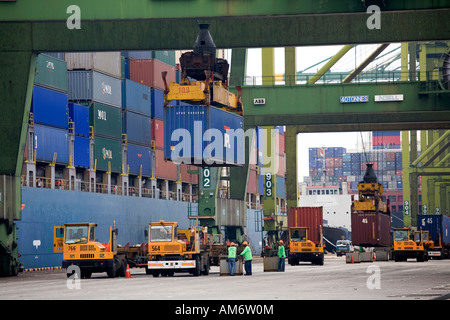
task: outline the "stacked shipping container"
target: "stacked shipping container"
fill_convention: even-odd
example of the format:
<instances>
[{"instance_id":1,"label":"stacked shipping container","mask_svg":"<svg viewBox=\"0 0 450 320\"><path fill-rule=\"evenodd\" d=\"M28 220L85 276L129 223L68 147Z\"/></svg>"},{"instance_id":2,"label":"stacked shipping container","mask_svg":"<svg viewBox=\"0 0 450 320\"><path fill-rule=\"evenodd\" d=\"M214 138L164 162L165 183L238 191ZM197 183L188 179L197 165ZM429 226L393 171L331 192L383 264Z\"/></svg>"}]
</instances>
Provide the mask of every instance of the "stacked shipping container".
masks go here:
<instances>
[{"instance_id":1,"label":"stacked shipping container","mask_svg":"<svg viewBox=\"0 0 450 320\"><path fill-rule=\"evenodd\" d=\"M51 163L56 155L56 164L69 165L68 118L67 74L66 62L43 54L39 54L36 63L36 69L35 84L33 88L32 102L30 111L35 124L34 129L34 144L33 149L36 150L36 160L40 162Z\"/></svg>"}]
</instances>

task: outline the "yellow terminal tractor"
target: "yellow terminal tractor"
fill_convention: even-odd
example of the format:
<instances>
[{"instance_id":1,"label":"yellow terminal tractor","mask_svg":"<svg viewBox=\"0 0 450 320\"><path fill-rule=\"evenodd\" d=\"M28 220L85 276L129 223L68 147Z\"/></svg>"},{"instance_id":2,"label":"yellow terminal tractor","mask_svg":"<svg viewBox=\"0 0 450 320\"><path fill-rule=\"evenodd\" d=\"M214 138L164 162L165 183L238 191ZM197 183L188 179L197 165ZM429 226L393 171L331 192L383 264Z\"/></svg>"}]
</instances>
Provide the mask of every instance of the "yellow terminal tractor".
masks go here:
<instances>
[{"instance_id":1,"label":"yellow terminal tractor","mask_svg":"<svg viewBox=\"0 0 450 320\"><path fill-rule=\"evenodd\" d=\"M288 260L291 265L298 265L300 261L308 261L316 265L324 265L323 238L322 229L320 225L319 232L319 242L317 246L313 241L309 240L308 235L308 228L304 227L293 227L289 228L289 250Z\"/></svg>"},{"instance_id":2,"label":"yellow terminal tractor","mask_svg":"<svg viewBox=\"0 0 450 320\"><path fill-rule=\"evenodd\" d=\"M418 262L428 261L428 255L426 247L428 242L428 231L414 231L414 240L410 239L410 228L394 228L394 249L393 253L395 262L401 261L405 261L409 258L416 258Z\"/></svg>"},{"instance_id":3,"label":"yellow terminal tractor","mask_svg":"<svg viewBox=\"0 0 450 320\"><path fill-rule=\"evenodd\" d=\"M63 226L54 227L54 252L63 252L63 258L62 267L68 270L67 277L71 276L75 271L69 266L75 266L79 268L81 272L81 278L90 278L93 273L97 273L106 272L109 277L121 276L125 276L126 271L125 256L117 252L117 239L118 230L114 227L110 227L110 238L108 243L100 243L95 240L95 223L68 223Z\"/></svg>"},{"instance_id":4,"label":"yellow terminal tractor","mask_svg":"<svg viewBox=\"0 0 450 320\"><path fill-rule=\"evenodd\" d=\"M175 272L188 272L194 276L205 275L209 275L211 243L208 239L207 227L193 227L186 229L178 229L178 222L170 222L160 221L149 224L148 262L148 272L157 278L160 274L163 276L173 276Z\"/></svg>"}]
</instances>

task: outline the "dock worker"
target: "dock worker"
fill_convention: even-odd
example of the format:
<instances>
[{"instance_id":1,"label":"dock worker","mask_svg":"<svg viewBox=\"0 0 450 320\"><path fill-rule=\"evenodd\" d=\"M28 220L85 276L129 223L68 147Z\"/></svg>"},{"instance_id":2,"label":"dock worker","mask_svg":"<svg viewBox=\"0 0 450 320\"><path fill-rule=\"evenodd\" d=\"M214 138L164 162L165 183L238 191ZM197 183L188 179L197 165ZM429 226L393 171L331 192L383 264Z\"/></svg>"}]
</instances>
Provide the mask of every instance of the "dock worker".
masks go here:
<instances>
[{"instance_id":1,"label":"dock worker","mask_svg":"<svg viewBox=\"0 0 450 320\"><path fill-rule=\"evenodd\" d=\"M244 241L243 244L245 247L241 254L244 258L244 266L246 273L245 275L252 275L252 255L251 250L249 246L247 241Z\"/></svg>"},{"instance_id":2,"label":"dock worker","mask_svg":"<svg viewBox=\"0 0 450 320\"><path fill-rule=\"evenodd\" d=\"M278 271L280 272L284 272L285 270L285 260L286 256L285 252L285 248L282 240L279 240L278 255L279 259L278 264Z\"/></svg>"},{"instance_id":3,"label":"dock worker","mask_svg":"<svg viewBox=\"0 0 450 320\"><path fill-rule=\"evenodd\" d=\"M235 266L237 249L234 243L232 241L228 249L228 263L230 274L230 276L234 276L235 270Z\"/></svg>"}]
</instances>

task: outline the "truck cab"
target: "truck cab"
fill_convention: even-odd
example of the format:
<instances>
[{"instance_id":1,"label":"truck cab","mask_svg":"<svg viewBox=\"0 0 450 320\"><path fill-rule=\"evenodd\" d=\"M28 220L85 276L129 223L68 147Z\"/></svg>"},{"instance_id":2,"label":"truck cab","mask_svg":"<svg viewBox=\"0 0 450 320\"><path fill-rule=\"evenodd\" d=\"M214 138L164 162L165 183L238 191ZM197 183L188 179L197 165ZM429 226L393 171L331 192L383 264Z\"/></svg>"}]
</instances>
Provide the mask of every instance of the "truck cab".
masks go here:
<instances>
[{"instance_id":1,"label":"truck cab","mask_svg":"<svg viewBox=\"0 0 450 320\"><path fill-rule=\"evenodd\" d=\"M410 228L395 228L394 231L394 250L393 252L395 261L405 261L409 258L416 258L418 262L428 261L428 255L427 251L425 247L425 243L428 242L428 231L415 231L413 235L413 239L410 239Z\"/></svg>"},{"instance_id":2,"label":"truck cab","mask_svg":"<svg viewBox=\"0 0 450 320\"><path fill-rule=\"evenodd\" d=\"M298 265L300 261L310 261L312 264L323 265L324 259L323 246L322 239L322 235L321 233L319 245L317 245L312 241L308 239L308 228L304 227L290 227L289 230L288 262L292 265Z\"/></svg>"},{"instance_id":3,"label":"truck cab","mask_svg":"<svg viewBox=\"0 0 450 320\"><path fill-rule=\"evenodd\" d=\"M353 246L351 241L349 240L338 240L336 243L336 254L338 257L344 255L349 252L353 252Z\"/></svg>"},{"instance_id":4,"label":"truck cab","mask_svg":"<svg viewBox=\"0 0 450 320\"><path fill-rule=\"evenodd\" d=\"M151 273L154 277L158 277L160 274L164 276L173 276L175 272L188 272L196 276L203 274L207 275L209 272L209 260L210 246L207 240L207 228L192 227L187 229L178 229L178 222L171 222L160 221L149 224L149 234L148 253L149 255L147 269L147 273Z\"/></svg>"},{"instance_id":5,"label":"truck cab","mask_svg":"<svg viewBox=\"0 0 450 320\"><path fill-rule=\"evenodd\" d=\"M63 260L62 267L67 269L67 276L70 277L74 271L70 266L75 266L80 269L82 278L90 278L93 273L107 272L109 277L114 277L118 275L125 276L125 267L123 262L117 256L117 243L116 239L117 233L117 229L110 228L110 239L108 243L100 243L95 240L95 229L97 225L94 223L68 223L61 227L55 227L55 231L54 252L63 252Z\"/></svg>"}]
</instances>

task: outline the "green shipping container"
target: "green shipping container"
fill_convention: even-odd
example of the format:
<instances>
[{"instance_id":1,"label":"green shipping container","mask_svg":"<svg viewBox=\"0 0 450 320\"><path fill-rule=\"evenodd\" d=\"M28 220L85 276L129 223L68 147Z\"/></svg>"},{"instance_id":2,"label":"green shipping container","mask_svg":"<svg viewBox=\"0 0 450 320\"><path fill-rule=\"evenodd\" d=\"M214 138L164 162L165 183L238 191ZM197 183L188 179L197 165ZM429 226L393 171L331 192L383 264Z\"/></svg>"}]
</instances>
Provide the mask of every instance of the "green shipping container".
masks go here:
<instances>
[{"instance_id":1,"label":"green shipping container","mask_svg":"<svg viewBox=\"0 0 450 320\"><path fill-rule=\"evenodd\" d=\"M36 61L35 76L35 84L65 92L67 92L68 88L67 65L65 61L58 59L52 57L44 54L39 54Z\"/></svg>"},{"instance_id":2,"label":"green shipping container","mask_svg":"<svg viewBox=\"0 0 450 320\"><path fill-rule=\"evenodd\" d=\"M152 51L152 58L156 59L172 66L174 66L176 65L175 56L175 51L169 51L165 50L167 51Z\"/></svg>"},{"instance_id":3,"label":"green shipping container","mask_svg":"<svg viewBox=\"0 0 450 320\"><path fill-rule=\"evenodd\" d=\"M94 127L94 136L100 135L101 136L118 139L120 140L122 137L122 110L119 108L106 105L96 102L94 102L89 105L90 111L89 120L90 126Z\"/></svg>"},{"instance_id":4,"label":"green shipping container","mask_svg":"<svg viewBox=\"0 0 450 320\"><path fill-rule=\"evenodd\" d=\"M108 170L108 162L112 163L111 164L111 171L119 173L122 172L122 145L120 140L115 140L96 136L94 139L94 162L96 159L97 163L96 169L106 171Z\"/></svg>"}]
</instances>

